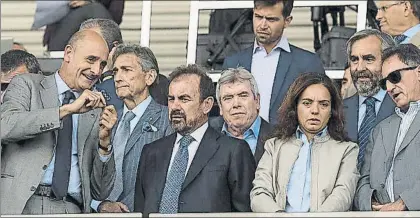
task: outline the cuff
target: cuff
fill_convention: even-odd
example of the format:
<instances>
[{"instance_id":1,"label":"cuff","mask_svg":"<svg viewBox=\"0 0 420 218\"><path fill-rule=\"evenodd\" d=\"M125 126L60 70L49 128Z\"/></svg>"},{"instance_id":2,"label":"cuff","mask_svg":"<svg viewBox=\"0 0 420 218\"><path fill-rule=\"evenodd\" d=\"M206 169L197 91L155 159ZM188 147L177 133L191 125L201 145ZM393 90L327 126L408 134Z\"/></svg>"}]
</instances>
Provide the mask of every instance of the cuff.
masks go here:
<instances>
[{"instance_id":1,"label":"cuff","mask_svg":"<svg viewBox=\"0 0 420 218\"><path fill-rule=\"evenodd\" d=\"M90 205L92 209L96 212L100 212L98 210L99 205L101 202L102 201L97 201L92 199L91 204Z\"/></svg>"}]
</instances>

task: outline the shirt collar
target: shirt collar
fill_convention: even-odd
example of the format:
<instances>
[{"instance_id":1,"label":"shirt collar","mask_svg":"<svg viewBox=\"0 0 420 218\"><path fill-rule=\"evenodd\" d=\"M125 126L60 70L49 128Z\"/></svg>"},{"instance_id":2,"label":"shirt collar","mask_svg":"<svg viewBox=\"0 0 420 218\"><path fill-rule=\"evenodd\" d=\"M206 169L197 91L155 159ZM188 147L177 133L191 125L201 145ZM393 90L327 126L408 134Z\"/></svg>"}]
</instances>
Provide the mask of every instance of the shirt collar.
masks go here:
<instances>
[{"instance_id":1,"label":"shirt collar","mask_svg":"<svg viewBox=\"0 0 420 218\"><path fill-rule=\"evenodd\" d=\"M420 101L413 101L415 102L410 102L409 106L409 110L408 108L407 112L403 112L399 107L395 107L395 111L398 116L402 118L408 113L411 111L413 111L418 112L420 109Z\"/></svg>"},{"instance_id":2,"label":"shirt collar","mask_svg":"<svg viewBox=\"0 0 420 218\"><path fill-rule=\"evenodd\" d=\"M201 142L202 138L203 138L206 131L208 127L208 122L207 122L190 134L188 134L194 138L196 142ZM180 141L183 136L184 135L180 135L182 134L177 133L176 143L180 143Z\"/></svg>"},{"instance_id":3,"label":"shirt collar","mask_svg":"<svg viewBox=\"0 0 420 218\"><path fill-rule=\"evenodd\" d=\"M132 111L136 116L137 117L141 117L144 113L146 110L152 99L153 98L149 95L148 97L135 107ZM125 104L124 105L123 114L126 114L129 110Z\"/></svg>"},{"instance_id":4,"label":"shirt collar","mask_svg":"<svg viewBox=\"0 0 420 218\"><path fill-rule=\"evenodd\" d=\"M411 38L415 35L420 31L420 24L418 24L410 28L403 33L403 35L408 36L406 37Z\"/></svg>"},{"instance_id":5,"label":"shirt collar","mask_svg":"<svg viewBox=\"0 0 420 218\"><path fill-rule=\"evenodd\" d=\"M383 101L386 95L386 91L382 89L380 89L376 94L371 97L375 98L377 101L381 102ZM366 97L359 95L359 106L362 105L367 98L368 97Z\"/></svg>"},{"instance_id":6,"label":"shirt collar","mask_svg":"<svg viewBox=\"0 0 420 218\"><path fill-rule=\"evenodd\" d=\"M306 137L304 134L304 133L300 127L301 126L298 126L296 132L296 137L297 139L301 139L302 141L304 135ZM328 126L325 126L327 127L323 127L325 128L314 136L318 136L316 137L322 137L326 136L328 131L327 132Z\"/></svg>"},{"instance_id":7,"label":"shirt collar","mask_svg":"<svg viewBox=\"0 0 420 218\"><path fill-rule=\"evenodd\" d=\"M262 117L258 116L257 117L253 123L244 133L244 135L248 135L245 133L249 132L250 134L252 133L257 139L259 136L259 132L261 124L261 118ZM235 137L228 132L227 124L225 121L222 127L222 133L227 134L228 136Z\"/></svg>"},{"instance_id":8,"label":"shirt collar","mask_svg":"<svg viewBox=\"0 0 420 218\"><path fill-rule=\"evenodd\" d=\"M54 74L57 87L58 93L60 95L64 94L65 92L69 90L73 92L76 98L78 98L80 94L81 93L76 92L71 90L68 86L63 80L57 71L55 74Z\"/></svg>"},{"instance_id":9,"label":"shirt collar","mask_svg":"<svg viewBox=\"0 0 420 218\"><path fill-rule=\"evenodd\" d=\"M283 35L280 40L273 49L272 51L280 49L284 49L283 50L290 53L291 52L289 43L287 37ZM257 51L261 50L263 50L265 51L264 47L258 44L258 43L255 38L254 43L254 47L253 51L254 55Z\"/></svg>"}]
</instances>

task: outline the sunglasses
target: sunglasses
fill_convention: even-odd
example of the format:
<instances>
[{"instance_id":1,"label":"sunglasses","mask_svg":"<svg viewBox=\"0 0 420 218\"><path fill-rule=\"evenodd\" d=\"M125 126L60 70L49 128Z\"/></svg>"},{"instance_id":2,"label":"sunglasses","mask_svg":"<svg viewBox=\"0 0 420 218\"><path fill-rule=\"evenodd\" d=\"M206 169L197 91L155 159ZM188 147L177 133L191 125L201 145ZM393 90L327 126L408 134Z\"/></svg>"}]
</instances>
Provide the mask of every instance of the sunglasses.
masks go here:
<instances>
[{"instance_id":1,"label":"sunglasses","mask_svg":"<svg viewBox=\"0 0 420 218\"><path fill-rule=\"evenodd\" d=\"M392 72L386 77L380 80L380 86L383 90L387 90L387 87L386 85L387 79L390 83L395 84L396 84L400 82L402 77L401 76L401 72L404 71L413 70L417 68L419 66L410 66L412 67L408 67L396 70Z\"/></svg>"}]
</instances>

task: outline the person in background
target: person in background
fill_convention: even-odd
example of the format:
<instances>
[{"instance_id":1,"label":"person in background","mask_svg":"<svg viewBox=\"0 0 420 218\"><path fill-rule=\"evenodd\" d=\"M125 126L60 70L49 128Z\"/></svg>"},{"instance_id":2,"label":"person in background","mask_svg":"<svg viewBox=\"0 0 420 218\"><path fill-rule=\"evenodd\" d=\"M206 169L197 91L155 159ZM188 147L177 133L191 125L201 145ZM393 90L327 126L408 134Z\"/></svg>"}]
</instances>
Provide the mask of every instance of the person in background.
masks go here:
<instances>
[{"instance_id":1,"label":"person in background","mask_svg":"<svg viewBox=\"0 0 420 218\"><path fill-rule=\"evenodd\" d=\"M416 45L416 46L420 46L420 1L415 0L397 1L379 0L381 1L376 1L378 9L377 13L376 18L379 22L379 24L381 31L390 35L394 38L397 44L404 43L412 43Z\"/></svg>"},{"instance_id":2,"label":"person in background","mask_svg":"<svg viewBox=\"0 0 420 218\"><path fill-rule=\"evenodd\" d=\"M113 106L105 106L105 101L100 92L90 90L99 78L105 65L109 52L106 43L102 37L94 31L84 30L74 34L65 49L63 62L60 68L55 74L48 76L30 73L18 75L12 79L4 96L1 112L1 137L2 141L1 162L1 182L0 182L2 214L46 214L89 213L91 199L104 200L112 190L115 176L115 168L114 155L110 141L111 130L117 119L117 113Z\"/></svg>"},{"instance_id":3,"label":"person in background","mask_svg":"<svg viewBox=\"0 0 420 218\"><path fill-rule=\"evenodd\" d=\"M312 73L304 73L299 76L291 86L284 101L279 109L280 122L274 132L274 137L265 142L265 151L258 165L253 183L253 188L251 192L251 207L254 212L341 212L348 211L351 207L359 175L356 167L358 150L357 144L349 142L344 130L344 119L341 96L329 77L324 74Z\"/></svg>"},{"instance_id":4,"label":"person in background","mask_svg":"<svg viewBox=\"0 0 420 218\"><path fill-rule=\"evenodd\" d=\"M364 159L364 155L369 136L374 126L382 120L389 116L393 113L395 105L390 96L386 95L386 91L379 86L379 82L382 78L381 61L383 50L389 47L395 46L395 42L389 35L374 29L366 29L355 33L347 42L347 55L349 59L351 76L358 94L344 100L344 113L346 122L345 129L352 141L359 144L358 167L359 171Z\"/></svg>"},{"instance_id":5,"label":"person in background","mask_svg":"<svg viewBox=\"0 0 420 218\"><path fill-rule=\"evenodd\" d=\"M224 59L223 69L243 67L252 73L260 90L260 107L259 115L265 120L274 125L277 123L277 111L284 98L289 87L298 76L303 72L312 72L325 73L321 59L316 55L310 52L289 44L287 37L284 35L284 31L290 24L293 18L291 14L294 2L293 0L254 0L253 19L253 25L255 37L255 41L253 46Z\"/></svg>"},{"instance_id":6,"label":"person in background","mask_svg":"<svg viewBox=\"0 0 420 218\"><path fill-rule=\"evenodd\" d=\"M21 74L28 73L40 74L41 72L40 66L35 56L25 51L21 50L10 50L1 55L1 91L0 102L2 102L4 92L12 79L17 75Z\"/></svg>"},{"instance_id":7,"label":"person in background","mask_svg":"<svg viewBox=\"0 0 420 218\"><path fill-rule=\"evenodd\" d=\"M116 92L119 98L123 100L124 104L123 109L118 111L118 124L115 129L113 137L113 141L116 166L116 179L113 190L107 200L100 202L93 200L91 205L94 210L100 212L126 212L133 211L134 207L134 197L136 174L139 165L140 155L145 144L147 144L173 133L168 117L168 108L159 104L150 96L149 91L150 86L156 81L157 73L153 54L149 48L136 45L124 44L120 44L116 48L113 58L114 74L114 78L117 89Z\"/></svg>"},{"instance_id":8,"label":"person in background","mask_svg":"<svg viewBox=\"0 0 420 218\"><path fill-rule=\"evenodd\" d=\"M43 46L47 46L47 51L63 51L68 41L73 34L78 31L80 26L82 22L91 18L101 18L110 19L114 21L119 25L122 21L123 12L124 10L125 0L71 0L69 2L70 12L58 22L51 24L46 26L43 39Z\"/></svg>"},{"instance_id":9,"label":"person in background","mask_svg":"<svg viewBox=\"0 0 420 218\"><path fill-rule=\"evenodd\" d=\"M396 105L395 112L389 117L380 122L373 130L369 138L369 142L366 149L365 159L361 169L361 178L359 182L354 202L356 210L365 211L420 211L420 203L419 199L420 193L420 166L419 162L420 146L420 102L420 49L412 44L400 44L400 45L386 49L383 54L382 59L382 72L383 78L380 83L383 89L385 89L392 98Z\"/></svg>"},{"instance_id":10,"label":"person in background","mask_svg":"<svg viewBox=\"0 0 420 218\"><path fill-rule=\"evenodd\" d=\"M13 42L12 49L13 50L18 50L27 51L25 47L24 47L22 43L17 42Z\"/></svg>"},{"instance_id":11,"label":"person in background","mask_svg":"<svg viewBox=\"0 0 420 218\"><path fill-rule=\"evenodd\" d=\"M204 70L195 65L177 67L170 76L169 94L168 98L169 118L175 133L147 145L143 149L137 174L134 210L147 216L150 213L161 213L166 214L196 212L250 212L249 197L256 166L251 150L245 141L226 136L210 127L208 123L208 115L213 105L214 86L211 79Z\"/></svg>"},{"instance_id":12,"label":"person in background","mask_svg":"<svg viewBox=\"0 0 420 218\"><path fill-rule=\"evenodd\" d=\"M264 151L264 144L267 137L273 129L273 126L259 116L260 102L259 90L255 80L250 72L243 68L238 68L236 69L228 69L223 71L218 81L216 88L216 97L220 110L220 116L209 119L210 126L223 133L231 137L245 140L249 145L257 164L261 158Z\"/></svg>"},{"instance_id":13,"label":"person in background","mask_svg":"<svg viewBox=\"0 0 420 218\"><path fill-rule=\"evenodd\" d=\"M347 62L346 64L342 81L341 82L341 95L343 99L349 98L357 93L357 90L354 85L351 75L350 68L350 66Z\"/></svg>"}]
</instances>

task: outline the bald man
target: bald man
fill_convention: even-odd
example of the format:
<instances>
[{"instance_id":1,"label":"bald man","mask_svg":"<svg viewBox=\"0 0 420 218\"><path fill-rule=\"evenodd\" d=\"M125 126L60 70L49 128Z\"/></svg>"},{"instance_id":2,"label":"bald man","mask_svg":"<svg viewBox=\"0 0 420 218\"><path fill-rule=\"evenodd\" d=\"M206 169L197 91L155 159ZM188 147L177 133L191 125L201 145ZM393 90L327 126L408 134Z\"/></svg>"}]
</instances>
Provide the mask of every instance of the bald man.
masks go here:
<instances>
[{"instance_id":1,"label":"bald man","mask_svg":"<svg viewBox=\"0 0 420 218\"><path fill-rule=\"evenodd\" d=\"M6 91L1 109L1 134L2 142L1 165L1 196L2 214L45 214L84 213L90 212L90 203L92 199L103 200L107 197L112 189L115 176L115 166L110 137L111 129L116 121L116 112L113 106L105 106L105 101L101 93L90 90L99 78L106 62L109 51L106 42L96 31L84 30L74 34L65 48L64 60L59 70L51 76L46 76L39 74L24 74L14 77Z\"/></svg>"}]
</instances>

